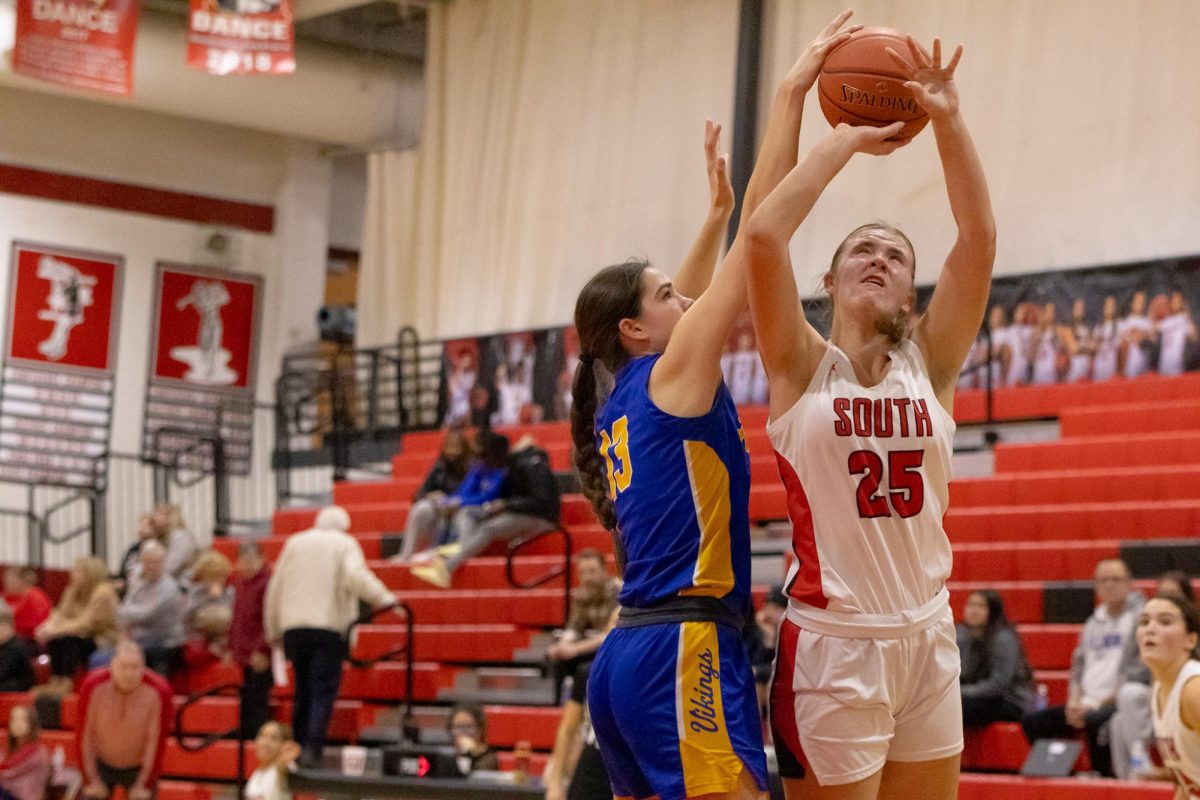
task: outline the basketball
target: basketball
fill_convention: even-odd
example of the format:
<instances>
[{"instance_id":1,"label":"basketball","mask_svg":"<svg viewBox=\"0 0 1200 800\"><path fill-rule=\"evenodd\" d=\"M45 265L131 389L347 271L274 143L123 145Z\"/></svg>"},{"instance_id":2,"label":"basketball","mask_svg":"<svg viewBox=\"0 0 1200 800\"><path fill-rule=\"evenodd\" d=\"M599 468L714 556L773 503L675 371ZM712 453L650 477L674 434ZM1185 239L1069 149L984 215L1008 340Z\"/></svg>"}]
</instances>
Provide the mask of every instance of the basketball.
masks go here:
<instances>
[{"instance_id":1,"label":"basketball","mask_svg":"<svg viewBox=\"0 0 1200 800\"><path fill-rule=\"evenodd\" d=\"M885 51L889 47L905 58L909 58L909 51L904 34L889 28L869 27L856 32L846 41L828 53L818 79L818 95L822 110L832 127L841 123L881 127L899 121L906 122L900 138L912 138L928 124L928 117L915 100L912 92L905 88L906 77Z\"/></svg>"}]
</instances>

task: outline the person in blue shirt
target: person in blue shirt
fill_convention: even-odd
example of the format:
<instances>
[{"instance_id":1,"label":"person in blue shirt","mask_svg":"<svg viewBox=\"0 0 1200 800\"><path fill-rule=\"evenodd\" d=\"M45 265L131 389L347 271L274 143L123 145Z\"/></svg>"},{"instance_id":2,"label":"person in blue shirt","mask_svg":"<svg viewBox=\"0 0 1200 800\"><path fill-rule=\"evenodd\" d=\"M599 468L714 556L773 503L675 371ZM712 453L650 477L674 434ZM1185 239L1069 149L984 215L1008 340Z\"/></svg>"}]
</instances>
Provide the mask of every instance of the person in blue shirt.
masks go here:
<instances>
[{"instance_id":1,"label":"person in blue shirt","mask_svg":"<svg viewBox=\"0 0 1200 800\"><path fill-rule=\"evenodd\" d=\"M719 128L709 124L705 141L712 203L700 236L673 280L643 260L606 267L590 280L576 300L575 319L581 353L573 385L572 432L575 464L585 494L613 538L624 581L617 625L602 644L590 673L588 709L616 798L761 798L767 778L754 676L742 635L754 616L750 601L749 458L736 407L722 379L721 356L747 301L747 271L742 240L736 239L715 279L712 272L734 198L723 161L715 152ZM803 100L828 52L857 28L840 31L850 14L838 16L806 50L789 72L775 99L759 158L744 197L741 220L745 220L795 164ZM602 403L598 395L611 375L612 389Z\"/></svg>"}]
</instances>

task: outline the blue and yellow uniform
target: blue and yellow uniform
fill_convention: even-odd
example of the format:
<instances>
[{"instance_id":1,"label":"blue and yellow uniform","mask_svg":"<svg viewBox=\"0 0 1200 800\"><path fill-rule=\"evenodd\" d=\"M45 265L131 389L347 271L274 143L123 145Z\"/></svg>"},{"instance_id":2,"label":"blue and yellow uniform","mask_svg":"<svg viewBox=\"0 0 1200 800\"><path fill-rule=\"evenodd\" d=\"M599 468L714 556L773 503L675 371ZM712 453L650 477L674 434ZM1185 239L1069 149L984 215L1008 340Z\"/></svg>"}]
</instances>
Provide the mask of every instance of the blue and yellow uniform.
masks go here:
<instances>
[{"instance_id":1,"label":"blue and yellow uniform","mask_svg":"<svg viewBox=\"0 0 1200 800\"><path fill-rule=\"evenodd\" d=\"M592 667L588 695L591 718L616 796L641 798L656 794L665 800L734 790L744 765L766 789L766 767L753 674L739 626L750 614L749 458L735 405L723 382L708 413L696 418L677 418L660 410L649 398L649 375L659 356L639 357L618 370L614 390L596 417L597 446L605 461L619 529L626 553L621 622L606 638ZM656 621L656 612L689 607L708 613L681 615L690 621Z\"/></svg>"}]
</instances>

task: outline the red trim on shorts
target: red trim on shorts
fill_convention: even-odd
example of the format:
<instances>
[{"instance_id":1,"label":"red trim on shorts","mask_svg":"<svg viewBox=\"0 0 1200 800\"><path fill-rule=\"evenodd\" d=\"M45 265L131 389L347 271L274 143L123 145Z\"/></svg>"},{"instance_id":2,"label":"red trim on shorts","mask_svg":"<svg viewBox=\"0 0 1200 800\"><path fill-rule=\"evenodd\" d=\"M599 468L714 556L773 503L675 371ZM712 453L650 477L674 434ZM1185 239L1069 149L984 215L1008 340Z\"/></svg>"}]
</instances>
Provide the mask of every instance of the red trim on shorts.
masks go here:
<instances>
[{"instance_id":1,"label":"red trim on shorts","mask_svg":"<svg viewBox=\"0 0 1200 800\"><path fill-rule=\"evenodd\" d=\"M769 707L771 730L776 752L779 773L783 778L803 779L811 768L800 744L794 699L793 676L795 669L799 627L785 618L781 623L769 697Z\"/></svg>"},{"instance_id":2,"label":"red trim on shorts","mask_svg":"<svg viewBox=\"0 0 1200 800\"><path fill-rule=\"evenodd\" d=\"M798 562L797 573L785 590L789 596L797 601L816 608L825 609L829 600L823 593L819 558L816 545L811 508L802 484L790 462L776 451L778 470L786 490L788 514L792 524L792 548Z\"/></svg>"}]
</instances>

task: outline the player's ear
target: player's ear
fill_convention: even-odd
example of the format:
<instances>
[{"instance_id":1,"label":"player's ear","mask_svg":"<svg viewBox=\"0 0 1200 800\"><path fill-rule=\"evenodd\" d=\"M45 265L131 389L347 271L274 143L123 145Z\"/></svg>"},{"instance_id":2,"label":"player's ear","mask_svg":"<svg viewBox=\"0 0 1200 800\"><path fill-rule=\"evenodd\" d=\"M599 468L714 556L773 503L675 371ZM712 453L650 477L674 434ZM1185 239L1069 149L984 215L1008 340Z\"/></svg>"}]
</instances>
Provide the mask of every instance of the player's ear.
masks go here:
<instances>
[{"instance_id":1,"label":"player's ear","mask_svg":"<svg viewBox=\"0 0 1200 800\"><path fill-rule=\"evenodd\" d=\"M618 328L623 340L629 340L637 342L645 341L649 339L649 333L639 320L632 318L624 318L618 323Z\"/></svg>"}]
</instances>

